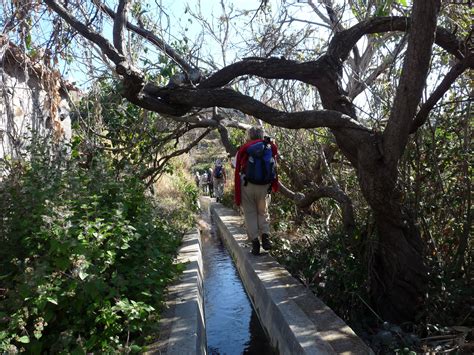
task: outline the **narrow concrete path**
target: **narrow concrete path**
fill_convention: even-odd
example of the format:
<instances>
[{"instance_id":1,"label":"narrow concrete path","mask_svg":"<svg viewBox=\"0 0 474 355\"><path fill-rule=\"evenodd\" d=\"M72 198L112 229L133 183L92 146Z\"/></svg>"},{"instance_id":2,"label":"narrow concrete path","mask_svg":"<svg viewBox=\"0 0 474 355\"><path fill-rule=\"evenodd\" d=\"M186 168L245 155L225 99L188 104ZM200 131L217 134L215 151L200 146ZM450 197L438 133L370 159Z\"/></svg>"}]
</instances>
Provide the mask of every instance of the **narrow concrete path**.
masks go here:
<instances>
[{"instance_id":1,"label":"narrow concrete path","mask_svg":"<svg viewBox=\"0 0 474 355\"><path fill-rule=\"evenodd\" d=\"M203 267L202 261L201 237L197 229L185 235L181 246L178 252L177 262L185 264L186 268L179 280L168 288L166 304L159 323L160 327L160 335L156 342L146 348L145 354L176 355L207 354L203 295L202 272Z\"/></svg>"}]
</instances>

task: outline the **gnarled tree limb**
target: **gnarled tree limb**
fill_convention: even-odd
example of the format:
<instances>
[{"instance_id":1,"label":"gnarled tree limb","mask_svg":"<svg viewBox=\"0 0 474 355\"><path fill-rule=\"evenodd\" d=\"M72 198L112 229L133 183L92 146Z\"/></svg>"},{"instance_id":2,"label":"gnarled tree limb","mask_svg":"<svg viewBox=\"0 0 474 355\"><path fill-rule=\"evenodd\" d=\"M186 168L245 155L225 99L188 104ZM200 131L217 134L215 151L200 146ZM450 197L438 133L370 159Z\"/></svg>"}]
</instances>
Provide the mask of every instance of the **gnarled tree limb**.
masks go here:
<instances>
[{"instance_id":1,"label":"gnarled tree limb","mask_svg":"<svg viewBox=\"0 0 474 355\"><path fill-rule=\"evenodd\" d=\"M120 0L117 9L117 14L114 20L113 29L113 43L118 52L126 57L127 57L125 48L124 47L124 28L127 21L127 12L128 8L129 0Z\"/></svg>"},{"instance_id":2,"label":"gnarled tree limb","mask_svg":"<svg viewBox=\"0 0 474 355\"><path fill-rule=\"evenodd\" d=\"M346 60L350 52L355 45L364 35L378 33L383 33L393 31L409 31L411 24L410 18L404 17L377 17L359 23L349 29L336 33L329 45L327 53L334 58L342 62ZM439 26L436 30L436 36L435 43L451 54L462 59L467 51L466 43L459 39L453 34ZM420 19L420 24L425 21Z\"/></svg>"},{"instance_id":3,"label":"gnarled tree limb","mask_svg":"<svg viewBox=\"0 0 474 355\"><path fill-rule=\"evenodd\" d=\"M350 129L362 133L369 134L370 130L348 116L333 110L316 110L296 112L283 112L266 105L259 101L235 91L231 89L205 89L184 87L174 88L162 88L150 85L147 85L144 90L151 97L159 97L164 101L174 105L184 105L190 107L194 106L203 107L214 107L216 106L236 109L260 119L268 123L281 127L294 129L301 128L306 128L327 127L335 129Z\"/></svg>"},{"instance_id":4,"label":"gnarled tree limb","mask_svg":"<svg viewBox=\"0 0 474 355\"><path fill-rule=\"evenodd\" d=\"M316 85L320 79L324 77L323 73L329 69L324 61L320 60L315 61L303 62L281 58L272 57L270 58L249 58L229 65L215 73L207 79L202 81L199 86L201 88L211 88L220 87L226 85L239 76L248 75L255 75L263 78L274 79L287 79L298 80L309 84Z\"/></svg>"},{"instance_id":5,"label":"gnarled tree limb","mask_svg":"<svg viewBox=\"0 0 474 355\"><path fill-rule=\"evenodd\" d=\"M301 193L296 193L290 190L290 189L280 182L280 192L285 196L290 199L300 208L306 208L316 201L322 198L331 198L337 201L341 205L343 217L343 224L346 231L350 234L354 233L355 226L355 222L352 201L340 188L333 186L328 186L318 187L311 191L305 194Z\"/></svg>"},{"instance_id":6,"label":"gnarled tree limb","mask_svg":"<svg viewBox=\"0 0 474 355\"><path fill-rule=\"evenodd\" d=\"M396 169L396 165L406 145L412 121L422 94L428 72L432 49L432 45L435 37L437 15L440 5L439 0L419 0L414 2L409 35L407 51L389 120L386 128L383 134L383 139L384 159L390 169Z\"/></svg>"}]
</instances>

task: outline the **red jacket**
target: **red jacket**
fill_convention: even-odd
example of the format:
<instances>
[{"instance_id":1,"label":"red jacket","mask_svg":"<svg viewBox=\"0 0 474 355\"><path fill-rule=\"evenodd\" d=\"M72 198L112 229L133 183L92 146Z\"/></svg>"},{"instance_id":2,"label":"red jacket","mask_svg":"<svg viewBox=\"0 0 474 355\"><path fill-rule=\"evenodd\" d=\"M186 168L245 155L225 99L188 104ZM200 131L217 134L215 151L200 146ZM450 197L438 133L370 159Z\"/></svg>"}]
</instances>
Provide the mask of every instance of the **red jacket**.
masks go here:
<instances>
[{"instance_id":1,"label":"red jacket","mask_svg":"<svg viewBox=\"0 0 474 355\"><path fill-rule=\"evenodd\" d=\"M248 160L248 155L246 151L248 147L255 143L264 141L261 139L250 141L241 146L237 153L234 180L234 197L236 205L239 206L241 203L241 180L240 173L244 171ZM275 180L271 183L272 191L277 192L279 187L278 178L278 174ZM276 158L278 154L278 150L276 145L272 141L271 143L272 153L276 163Z\"/></svg>"}]
</instances>

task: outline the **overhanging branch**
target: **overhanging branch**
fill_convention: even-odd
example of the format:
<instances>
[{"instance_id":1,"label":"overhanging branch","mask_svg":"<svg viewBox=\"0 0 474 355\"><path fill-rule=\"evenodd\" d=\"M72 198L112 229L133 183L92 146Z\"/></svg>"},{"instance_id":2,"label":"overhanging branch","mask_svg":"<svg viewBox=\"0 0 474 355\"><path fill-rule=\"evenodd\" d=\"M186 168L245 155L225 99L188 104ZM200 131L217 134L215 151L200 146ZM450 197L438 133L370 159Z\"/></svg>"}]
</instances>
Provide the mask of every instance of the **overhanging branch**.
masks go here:
<instances>
[{"instance_id":1,"label":"overhanging branch","mask_svg":"<svg viewBox=\"0 0 474 355\"><path fill-rule=\"evenodd\" d=\"M172 89L168 88L162 88L147 84L144 91L151 97L158 98L172 105L184 105L190 107L216 107L232 108L253 116L275 126L293 129L308 128L327 127L333 129L348 129L363 133L371 134L371 131L350 117L337 111L329 110L313 110L297 112L283 112L266 105L259 101L235 91L231 89L205 89L181 87Z\"/></svg>"},{"instance_id":2,"label":"overhanging branch","mask_svg":"<svg viewBox=\"0 0 474 355\"><path fill-rule=\"evenodd\" d=\"M326 62L322 60L304 62L300 62L283 58L275 58L249 58L229 65L218 71L208 78L200 83L199 88L211 88L220 87L226 85L239 76L248 75L253 75L270 79L287 79L298 80L310 84L315 85L320 79L324 77L324 73L329 69Z\"/></svg>"},{"instance_id":3,"label":"overhanging branch","mask_svg":"<svg viewBox=\"0 0 474 355\"><path fill-rule=\"evenodd\" d=\"M359 23L349 29L336 33L329 45L327 53L332 57L336 58L342 62L346 60L351 50L364 35L377 33L381 33L393 31L408 31L411 25L409 17L377 17ZM436 34L435 43L451 54L459 58L463 58L468 51L465 42L459 39L453 34L441 27L437 27Z\"/></svg>"},{"instance_id":4,"label":"overhanging branch","mask_svg":"<svg viewBox=\"0 0 474 355\"><path fill-rule=\"evenodd\" d=\"M343 217L343 222L345 230L350 234L354 233L355 223L352 201L340 188L332 186L327 186L319 187L305 194L301 193L296 193L290 190L290 189L280 182L280 192L286 197L290 199L300 208L307 208L316 201L322 198L331 198L337 201L341 205Z\"/></svg>"}]
</instances>

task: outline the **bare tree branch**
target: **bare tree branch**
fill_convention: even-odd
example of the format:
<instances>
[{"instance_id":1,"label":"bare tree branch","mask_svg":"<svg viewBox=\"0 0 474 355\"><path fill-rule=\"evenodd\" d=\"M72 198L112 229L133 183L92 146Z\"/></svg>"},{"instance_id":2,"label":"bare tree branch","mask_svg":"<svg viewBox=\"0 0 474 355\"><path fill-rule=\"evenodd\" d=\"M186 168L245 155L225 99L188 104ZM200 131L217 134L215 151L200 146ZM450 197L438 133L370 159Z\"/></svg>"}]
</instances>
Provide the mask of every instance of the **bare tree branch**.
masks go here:
<instances>
[{"instance_id":1,"label":"bare tree branch","mask_svg":"<svg viewBox=\"0 0 474 355\"><path fill-rule=\"evenodd\" d=\"M227 84L237 77L245 75L254 75L265 78L274 79L288 79L299 80L306 83L314 85L324 76L323 74L329 69L327 64L322 60L304 62L300 62L283 58L257 58L247 58L241 61L232 64L222 69L215 73L210 77L200 83L199 88L210 88L223 86Z\"/></svg>"},{"instance_id":2,"label":"bare tree branch","mask_svg":"<svg viewBox=\"0 0 474 355\"><path fill-rule=\"evenodd\" d=\"M164 41L158 37L150 31L142 27L137 26L129 22L126 22L126 27L142 37L147 40L161 50L164 54L170 58L184 70L188 74L199 70L193 66L189 63L181 56L170 46ZM114 11L109 7L98 0L93 0L100 8L104 12L113 19L115 19L116 15Z\"/></svg>"},{"instance_id":3,"label":"bare tree branch","mask_svg":"<svg viewBox=\"0 0 474 355\"><path fill-rule=\"evenodd\" d=\"M45 3L59 15L65 21L87 39L96 44L101 50L116 66L116 72L119 74L124 76L124 85L123 96L130 100L133 103L138 104L141 100L137 97L143 86L144 78L142 73L131 65L124 56L115 49L109 41L89 27L79 21L70 14L64 7L54 0L45 0ZM165 103L157 102L156 105L160 104L161 110L171 112L174 110L168 107Z\"/></svg>"},{"instance_id":4,"label":"bare tree branch","mask_svg":"<svg viewBox=\"0 0 474 355\"><path fill-rule=\"evenodd\" d=\"M434 91L428 99L422 106L416 115L410 129L410 133L414 133L420 127L425 123L428 117L431 110L435 105L449 89L458 77L468 68L474 67L474 54L472 53L462 60L457 62L450 70L439 85Z\"/></svg>"},{"instance_id":5,"label":"bare tree branch","mask_svg":"<svg viewBox=\"0 0 474 355\"><path fill-rule=\"evenodd\" d=\"M112 62L117 65L120 63L125 61L125 57L116 50L109 41L86 25L79 21L70 14L68 10L67 10L55 0L45 0L45 3L61 17L65 21L87 39L96 44Z\"/></svg>"},{"instance_id":6,"label":"bare tree branch","mask_svg":"<svg viewBox=\"0 0 474 355\"><path fill-rule=\"evenodd\" d=\"M147 84L144 90L152 97L159 97L172 105L175 104L204 107L217 107L233 108L262 120L268 123L281 127L294 129L301 128L307 128L326 127L334 129L340 129L345 128L355 130L359 133L370 133L370 131L361 124L341 112L330 110L310 111L292 112L290 113L277 110L266 105L259 101L230 89L200 89L180 87L178 88L161 88Z\"/></svg>"}]
</instances>

